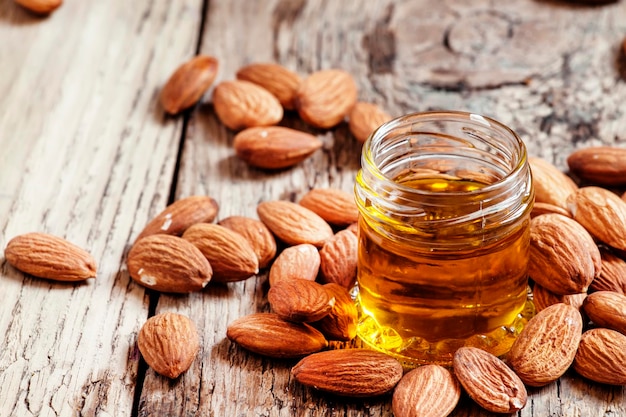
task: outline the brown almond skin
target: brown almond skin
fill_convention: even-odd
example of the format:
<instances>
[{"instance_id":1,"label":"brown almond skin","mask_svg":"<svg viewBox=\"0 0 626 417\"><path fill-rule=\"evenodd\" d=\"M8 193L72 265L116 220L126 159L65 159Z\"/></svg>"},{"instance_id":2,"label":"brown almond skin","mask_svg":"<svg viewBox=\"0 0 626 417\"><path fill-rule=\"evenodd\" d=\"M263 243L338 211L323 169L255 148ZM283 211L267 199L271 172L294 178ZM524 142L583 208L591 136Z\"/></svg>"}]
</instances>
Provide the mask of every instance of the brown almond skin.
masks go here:
<instances>
[{"instance_id":1,"label":"brown almond skin","mask_svg":"<svg viewBox=\"0 0 626 417\"><path fill-rule=\"evenodd\" d=\"M64 239L50 234L33 232L16 236L9 241L5 249L5 257L8 263L23 272L38 277L58 281L83 281L87 279L96 277L97 269L96 261L88 252Z\"/></svg>"},{"instance_id":2,"label":"brown almond skin","mask_svg":"<svg viewBox=\"0 0 626 417\"><path fill-rule=\"evenodd\" d=\"M608 329L598 328L586 331L582 336L573 364L573 368L578 374L595 382L612 385L626 385L626 336L616 331Z\"/></svg>"},{"instance_id":3,"label":"brown almond skin","mask_svg":"<svg viewBox=\"0 0 626 417\"><path fill-rule=\"evenodd\" d=\"M217 74L219 66L218 60L211 56L201 55L195 57L178 67L168 80L161 91L160 98L161 104L167 113L174 115L196 104L213 83Z\"/></svg>"},{"instance_id":4,"label":"brown almond skin","mask_svg":"<svg viewBox=\"0 0 626 417\"><path fill-rule=\"evenodd\" d=\"M533 183L535 191L535 203L548 203L562 208L567 210L567 205L566 201L569 195L579 189L574 181L562 172L555 166L542 158L530 157L529 160L533 177Z\"/></svg>"},{"instance_id":5,"label":"brown almond skin","mask_svg":"<svg viewBox=\"0 0 626 417\"><path fill-rule=\"evenodd\" d=\"M323 285L326 290L335 300L331 310L327 315L320 320L311 324L323 333L327 340L348 341L356 338L358 313L355 303L350 296L346 288L333 283Z\"/></svg>"},{"instance_id":6,"label":"brown almond skin","mask_svg":"<svg viewBox=\"0 0 626 417\"><path fill-rule=\"evenodd\" d=\"M229 128L233 130L240 130L246 128L258 126L269 126L274 125L281 121L283 114L283 108L277 98L265 89L251 82L240 80L230 80L228 81L223 81L216 86L213 95L213 101L215 112L222 123Z\"/></svg>"},{"instance_id":7,"label":"brown almond skin","mask_svg":"<svg viewBox=\"0 0 626 417\"><path fill-rule=\"evenodd\" d=\"M310 210L298 204L288 201L276 200L278 201L269 201L260 203L257 207L257 213L260 219L272 232L278 238L288 245L294 245L308 243L313 245L318 248L321 248L327 240L333 236L333 231L329 224L316 214Z\"/></svg>"},{"instance_id":8,"label":"brown almond skin","mask_svg":"<svg viewBox=\"0 0 626 417\"><path fill-rule=\"evenodd\" d=\"M188 317L175 313L169 312L156 315L148 319L139 332L137 344L140 351L147 364L159 374L172 379L176 378L190 367L200 348L200 342L198 333L194 324Z\"/></svg>"},{"instance_id":9,"label":"brown almond skin","mask_svg":"<svg viewBox=\"0 0 626 417\"><path fill-rule=\"evenodd\" d=\"M594 291L611 291L618 292L622 294L626 294L626 261L613 254L606 250L601 249L602 269L601 267L600 275L595 277L590 286L590 289Z\"/></svg>"},{"instance_id":10,"label":"brown almond skin","mask_svg":"<svg viewBox=\"0 0 626 417\"><path fill-rule=\"evenodd\" d=\"M330 69L315 72L308 76L299 86L296 99L296 107L302 120L315 127L328 130L343 121L357 101L358 90L352 75L341 69Z\"/></svg>"},{"instance_id":11,"label":"brown almond skin","mask_svg":"<svg viewBox=\"0 0 626 417\"><path fill-rule=\"evenodd\" d=\"M575 220L584 226L594 237L612 247L624 251L626 250L626 202L610 191L603 188L590 186L581 188L570 196L567 201L568 207Z\"/></svg>"},{"instance_id":12,"label":"brown almond skin","mask_svg":"<svg viewBox=\"0 0 626 417\"><path fill-rule=\"evenodd\" d=\"M567 161L570 171L583 180L599 185L606 186L617 186L626 185L626 149L617 147L605 146L597 146L578 150L569 155Z\"/></svg>"},{"instance_id":13,"label":"brown almond skin","mask_svg":"<svg viewBox=\"0 0 626 417\"><path fill-rule=\"evenodd\" d=\"M313 188L304 195L299 202L300 205L309 209L317 214L330 224L341 227L345 227L358 221L359 212L355 200L354 195L339 189L325 188Z\"/></svg>"},{"instance_id":14,"label":"brown almond skin","mask_svg":"<svg viewBox=\"0 0 626 417\"><path fill-rule=\"evenodd\" d=\"M258 273L259 269L258 260L256 254L248 242L243 236L221 225L206 223L198 223L188 228L181 237L196 246L209 262L213 270L213 281L218 282L230 282L244 280Z\"/></svg>"},{"instance_id":15,"label":"brown almond skin","mask_svg":"<svg viewBox=\"0 0 626 417\"><path fill-rule=\"evenodd\" d=\"M250 244L257 256L259 268L266 268L276 256L277 248L276 242L273 236L267 227L260 220L242 216L231 216L219 221L218 224L236 232L243 236Z\"/></svg>"},{"instance_id":16,"label":"brown almond skin","mask_svg":"<svg viewBox=\"0 0 626 417\"><path fill-rule=\"evenodd\" d=\"M508 363L526 385L537 387L543 386L555 381L566 372L574 359L582 333L583 324L581 314L575 307L561 303L546 307L529 321L513 344L507 358Z\"/></svg>"},{"instance_id":17,"label":"brown almond skin","mask_svg":"<svg viewBox=\"0 0 626 417\"><path fill-rule=\"evenodd\" d=\"M268 296L268 300L273 312L285 320L295 322L313 322L321 319L329 314L334 305L335 301L334 297L321 285L317 282L298 279L296 280L284 280L276 283L269 289Z\"/></svg>"},{"instance_id":18,"label":"brown almond skin","mask_svg":"<svg viewBox=\"0 0 626 417\"><path fill-rule=\"evenodd\" d=\"M128 253L127 262L128 270L131 278L140 284L157 291L172 293L187 293L203 289L212 278L212 269L204 255L191 243L179 237L168 235L157 234L140 239L136 242Z\"/></svg>"},{"instance_id":19,"label":"brown almond skin","mask_svg":"<svg viewBox=\"0 0 626 417\"><path fill-rule=\"evenodd\" d=\"M527 391L521 379L501 360L492 354L475 347L460 347L453 357L453 365L454 373L465 390L474 401L486 410L497 413L513 413L523 408L527 401Z\"/></svg>"},{"instance_id":20,"label":"brown almond skin","mask_svg":"<svg viewBox=\"0 0 626 417\"><path fill-rule=\"evenodd\" d=\"M176 201L169 205L146 225L136 240L155 234L168 234L178 236L182 235L185 230L192 225L198 223L211 223L216 218L219 208L218 204L213 198L206 196L190 196Z\"/></svg>"},{"instance_id":21,"label":"brown almond skin","mask_svg":"<svg viewBox=\"0 0 626 417\"><path fill-rule=\"evenodd\" d=\"M589 295L583 304L584 310L589 318L596 326L608 328L619 332L626 335L626 295L609 291L599 291Z\"/></svg>"},{"instance_id":22,"label":"brown almond skin","mask_svg":"<svg viewBox=\"0 0 626 417\"><path fill-rule=\"evenodd\" d=\"M316 280L321 262L319 252L316 247L310 244L301 244L285 248L273 263L270 270L269 279L270 287L281 281L297 279L312 281Z\"/></svg>"},{"instance_id":23,"label":"brown almond skin","mask_svg":"<svg viewBox=\"0 0 626 417\"><path fill-rule=\"evenodd\" d=\"M235 136L233 145L237 156L248 164L258 168L274 170L287 168L295 165L305 160L322 147L322 142L315 136L308 133L285 127L277 126L265 126L261 127L251 127L241 131Z\"/></svg>"},{"instance_id":24,"label":"brown almond skin","mask_svg":"<svg viewBox=\"0 0 626 417\"><path fill-rule=\"evenodd\" d=\"M349 128L352 134L360 143L364 143L374 130L392 119L392 117L380 108L377 104L364 102L357 102L349 113Z\"/></svg>"},{"instance_id":25,"label":"brown almond skin","mask_svg":"<svg viewBox=\"0 0 626 417\"><path fill-rule=\"evenodd\" d=\"M261 355L277 358L295 358L305 356L319 351L328 346L328 342L320 332L307 324L289 322L272 313L256 313L236 319L227 327L227 338L233 342L248 350Z\"/></svg>"},{"instance_id":26,"label":"brown almond skin","mask_svg":"<svg viewBox=\"0 0 626 417\"><path fill-rule=\"evenodd\" d=\"M548 214L553 213L562 215L566 217L572 218L571 213L566 209L549 203L535 202L531 211L531 218L533 218L543 214Z\"/></svg>"},{"instance_id":27,"label":"brown almond skin","mask_svg":"<svg viewBox=\"0 0 626 417\"><path fill-rule=\"evenodd\" d=\"M404 375L394 390L392 401L392 408L394 417L423 417L448 416L454 409L458 403L461 395L461 389L458 381L450 371L440 365L430 364L413 369Z\"/></svg>"},{"instance_id":28,"label":"brown almond skin","mask_svg":"<svg viewBox=\"0 0 626 417\"><path fill-rule=\"evenodd\" d=\"M348 289L352 288L356 282L357 273L358 251L358 239L354 233L348 230L344 230L338 232L326 242L320 251L320 261L321 281L324 283L336 283Z\"/></svg>"},{"instance_id":29,"label":"brown almond skin","mask_svg":"<svg viewBox=\"0 0 626 417\"><path fill-rule=\"evenodd\" d=\"M62 0L15 0L16 3L32 12L36 14L43 15L47 15L51 13L61 6L63 2Z\"/></svg>"},{"instance_id":30,"label":"brown almond skin","mask_svg":"<svg viewBox=\"0 0 626 417\"><path fill-rule=\"evenodd\" d=\"M355 397L367 397L385 394L393 389L402 377L403 371L401 364L393 358L382 353L368 349L340 349L316 353L305 357L292 368L291 373L292 377L301 384L323 391L342 396Z\"/></svg>"},{"instance_id":31,"label":"brown almond skin","mask_svg":"<svg viewBox=\"0 0 626 417\"><path fill-rule=\"evenodd\" d=\"M531 219L530 238L529 274L534 281L555 294L573 294L586 292L589 286L601 267L601 257L598 249L589 233L578 223L572 219L556 214L546 214Z\"/></svg>"},{"instance_id":32,"label":"brown almond skin","mask_svg":"<svg viewBox=\"0 0 626 417\"><path fill-rule=\"evenodd\" d=\"M538 284L535 284L533 288L533 300L535 307L538 312L553 304L562 303L570 305L574 307L580 311L584 301L587 296L587 293L581 293L564 295L556 294L546 289Z\"/></svg>"},{"instance_id":33,"label":"brown almond skin","mask_svg":"<svg viewBox=\"0 0 626 417\"><path fill-rule=\"evenodd\" d=\"M297 90L302 81L299 75L283 66L275 63L254 63L245 66L239 69L236 74L237 79L248 81L256 84L264 88L274 95L285 109L292 110L295 108L295 101Z\"/></svg>"}]
</instances>

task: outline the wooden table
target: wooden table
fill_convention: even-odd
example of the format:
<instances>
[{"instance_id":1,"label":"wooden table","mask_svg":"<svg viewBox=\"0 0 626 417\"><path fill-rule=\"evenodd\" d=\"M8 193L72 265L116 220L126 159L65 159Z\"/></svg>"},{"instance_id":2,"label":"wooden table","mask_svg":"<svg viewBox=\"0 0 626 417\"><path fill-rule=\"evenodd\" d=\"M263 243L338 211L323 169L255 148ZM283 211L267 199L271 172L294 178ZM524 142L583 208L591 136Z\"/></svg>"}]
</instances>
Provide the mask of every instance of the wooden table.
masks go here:
<instances>
[{"instance_id":1,"label":"wooden table","mask_svg":"<svg viewBox=\"0 0 626 417\"><path fill-rule=\"evenodd\" d=\"M241 315L267 310L267 270L247 281L225 285L212 284L200 293L178 296L150 293L129 279L124 259L131 243L149 219L173 200L193 194L209 194L221 204L219 218L237 214L255 217L258 202L274 199L298 200L309 188L329 186L351 191L361 149L344 124L327 132L310 129L290 113L283 124L315 133L324 143L323 149L293 169L272 173L250 168L233 155L233 132L219 124L207 94L200 106L180 117L166 117L157 100L161 86L176 67L199 52L219 57L221 67L218 81L234 78L235 71L244 64L260 61L278 62L305 76L315 70L336 67L350 71L359 83L360 99L377 103L394 115L439 108L465 110L492 116L516 130L527 144L530 154L548 159L564 170L566 157L573 149L598 144L626 145L626 71L619 47L626 33L626 4L619 2L602 6L583 6L563 1L417 0L344 1L292 0L150 0L67 0L50 18L35 17L9 0L1 0L0 11L0 251L14 235L37 230L59 235L89 250L99 263L98 278L82 284L55 283L23 275L0 258L2 298L0 317L0 416L391 416L390 397L353 400L330 397L298 385L288 377L293 361L267 360L244 351L225 339L226 325ZM136 345L137 332L150 315L174 310L192 317L201 333L202 349L190 370L174 382L159 376L142 364ZM557 382L530 392L529 404L518 416L626 416L626 389L592 384L569 372ZM464 396L453 416L488 415Z\"/></svg>"}]
</instances>

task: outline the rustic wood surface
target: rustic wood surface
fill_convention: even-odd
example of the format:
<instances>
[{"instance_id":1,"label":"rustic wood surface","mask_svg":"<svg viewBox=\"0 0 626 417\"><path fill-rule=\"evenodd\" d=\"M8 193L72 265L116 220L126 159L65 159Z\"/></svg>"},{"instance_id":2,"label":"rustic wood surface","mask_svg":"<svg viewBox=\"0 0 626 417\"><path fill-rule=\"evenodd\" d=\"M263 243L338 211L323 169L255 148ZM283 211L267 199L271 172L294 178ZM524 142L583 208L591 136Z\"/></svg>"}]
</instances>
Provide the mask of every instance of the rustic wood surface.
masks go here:
<instances>
[{"instance_id":1,"label":"rustic wood surface","mask_svg":"<svg viewBox=\"0 0 626 417\"><path fill-rule=\"evenodd\" d=\"M220 58L219 80L232 79L239 66L256 61L278 62L305 76L314 70L336 67L350 71L358 82L361 99L378 103L393 115L432 109L468 110L492 116L518 131L532 155L544 157L565 170L565 156L574 149L603 143L626 146L626 70L619 46L626 33L626 4L622 1L596 7L563 1L421 0L340 1L288 0L175 0L127 1L68 0L49 18L33 16L10 0L0 0L0 251L14 235L37 230L59 235L89 250L99 262L98 278L83 284L54 283L23 275L0 258L0 338L0 416L391 416L390 396L356 401L330 397L298 385L288 377L293 361L268 360L244 351L225 339L227 323L245 314L267 310L267 271L242 283L210 284L202 293L180 296L154 294L130 280L124 263L127 250L148 219L173 200L193 194L208 194L220 202L220 218L236 214L256 217L256 204L267 199L297 200L312 187L335 187L351 191L361 149L344 124L328 131L313 130L288 113L283 124L316 133L324 143L323 149L293 169L272 173L250 168L233 155L233 133L218 122L207 94L200 105L179 117L166 117L158 103L159 88L177 66L199 52ZM151 314L175 310L191 316L200 331L203 348L189 371L173 382L146 368L136 348L137 331ZM570 372L556 383L530 391L529 403L519 416L626 416L626 388L592 384ZM489 416L465 396L453 416Z\"/></svg>"}]
</instances>

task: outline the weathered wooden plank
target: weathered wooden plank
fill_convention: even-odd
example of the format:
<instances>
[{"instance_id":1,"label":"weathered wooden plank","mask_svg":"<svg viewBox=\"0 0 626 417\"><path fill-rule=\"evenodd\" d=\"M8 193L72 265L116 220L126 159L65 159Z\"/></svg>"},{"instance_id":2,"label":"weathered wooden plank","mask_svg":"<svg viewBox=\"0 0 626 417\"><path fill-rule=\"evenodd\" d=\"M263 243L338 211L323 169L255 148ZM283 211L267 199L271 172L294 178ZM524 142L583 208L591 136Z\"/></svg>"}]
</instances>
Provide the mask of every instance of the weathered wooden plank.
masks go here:
<instances>
[{"instance_id":1,"label":"weathered wooden plank","mask_svg":"<svg viewBox=\"0 0 626 417\"><path fill-rule=\"evenodd\" d=\"M157 102L158 88L180 61L194 54L201 18L202 0L173 1L157 0L148 2L96 1L67 2L48 18L33 17L9 0L0 4L0 226L0 247L4 248L10 237L30 231L41 231L63 236L90 251L99 263L98 279L79 285L53 283L25 276L1 260L3 302L0 308L0 405L0 416L131 415L138 359L135 343L136 333L148 314L148 301L143 288L130 282L124 266L124 253L129 242L144 224L150 211L161 209L167 201L182 125L181 121L164 119Z\"/></svg>"}]
</instances>

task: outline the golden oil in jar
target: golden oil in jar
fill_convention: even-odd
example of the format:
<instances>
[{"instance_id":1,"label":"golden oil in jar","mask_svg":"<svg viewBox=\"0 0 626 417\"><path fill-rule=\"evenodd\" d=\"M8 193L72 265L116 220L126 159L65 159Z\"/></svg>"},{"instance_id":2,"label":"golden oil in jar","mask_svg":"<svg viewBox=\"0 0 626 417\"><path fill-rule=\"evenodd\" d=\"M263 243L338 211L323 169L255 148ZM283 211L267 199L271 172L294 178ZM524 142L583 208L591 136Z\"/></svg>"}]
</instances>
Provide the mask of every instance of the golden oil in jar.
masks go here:
<instances>
[{"instance_id":1,"label":"golden oil in jar","mask_svg":"<svg viewBox=\"0 0 626 417\"><path fill-rule=\"evenodd\" d=\"M358 335L366 344L395 356L409 366L425 363L450 364L455 351L462 346L478 346L497 355L506 354L533 307L527 304L527 268L529 244L529 215L534 195L524 144L511 130L493 120L473 114L454 112L408 115L385 124L374 133L364 146L361 172L357 175L356 198L360 210L359 231L358 298L360 313Z\"/></svg>"}]
</instances>

